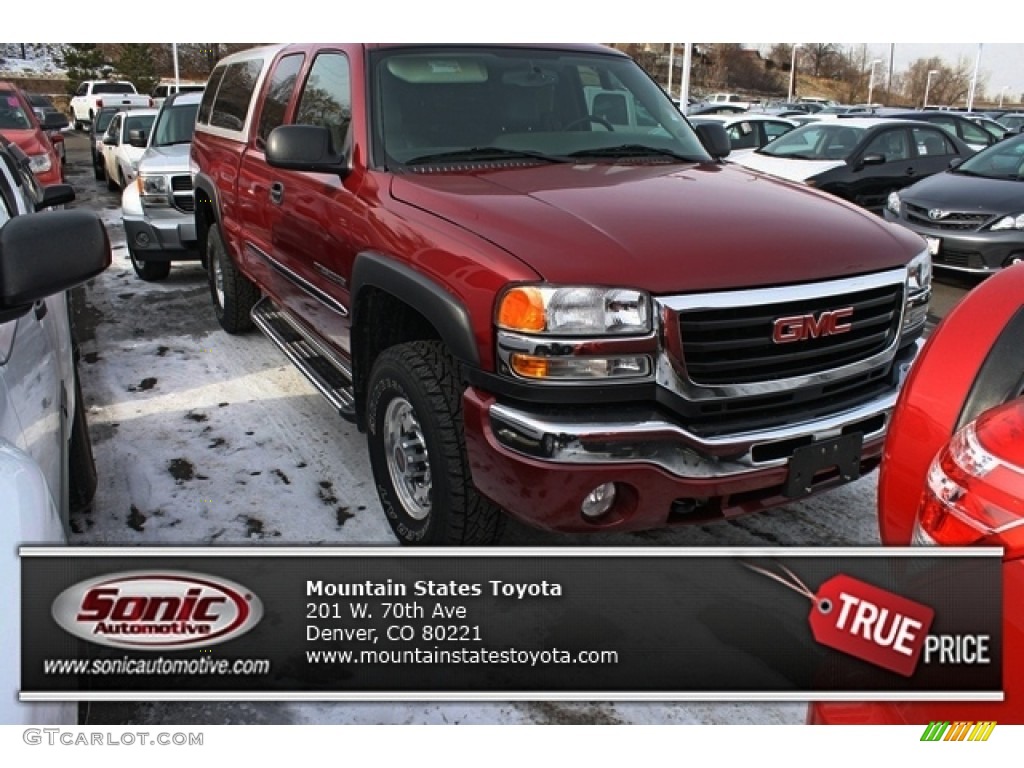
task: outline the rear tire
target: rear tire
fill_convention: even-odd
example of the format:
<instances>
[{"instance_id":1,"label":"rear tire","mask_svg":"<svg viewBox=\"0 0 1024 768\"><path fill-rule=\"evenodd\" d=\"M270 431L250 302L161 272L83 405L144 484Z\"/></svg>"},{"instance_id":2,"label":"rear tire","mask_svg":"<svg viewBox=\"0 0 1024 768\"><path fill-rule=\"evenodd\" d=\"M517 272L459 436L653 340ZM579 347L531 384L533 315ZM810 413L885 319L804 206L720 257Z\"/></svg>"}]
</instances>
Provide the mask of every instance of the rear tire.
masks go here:
<instances>
[{"instance_id":1,"label":"rear tire","mask_svg":"<svg viewBox=\"0 0 1024 768\"><path fill-rule=\"evenodd\" d=\"M161 281L167 278L172 264L168 261L146 261L137 258L131 246L128 246L129 257L135 272L140 279L149 282Z\"/></svg>"},{"instance_id":2,"label":"rear tire","mask_svg":"<svg viewBox=\"0 0 1024 768\"><path fill-rule=\"evenodd\" d=\"M104 167L103 171L106 182L106 186L109 191L116 191L119 189L116 182L110 175L108 171L104 161Z\"/></svg>"},{"instance_id":3,"label":"rear tire","mask_svg":"<svg viewBox=\"0 0 1024 768\"><path fill-rule=\"evenodd\" d=\"M501 509L479 494L473 483L466 453L462 413L462 389L456 365L440 341L418 341L396 345L382 352L373 366L368 385L367 432L371 464L381 503L393 532L403 545L486 545L495 543L500 537L506 519Z\"/></svg>"},{"instance_id":4,"label":"rear tire","mask_svg":"<svg viewBox=\"0 0 1024 768\"><path fill-rule=\"evenodd\" d=\"M215 223L207 232L206 253L208 281L215 314L220 325L227 332L232 334L241 333L252 329L253 325L250 312L260 297L260 290L240 272L228 254L218 227Z\"/></svg>"},{"instance_id":5,"label":"rear tire","mask_svg":"<svg viewBox=\"0 0 1024 768\"><path fill-rule=\"evenodd\" d=\"M69 510L71 514L81 514L87 512L91 506L98 483L95 462L85 414L85 403L76 366L75 375L75 412L73 416L69 452Z\"/></svg>"}]
</instances>

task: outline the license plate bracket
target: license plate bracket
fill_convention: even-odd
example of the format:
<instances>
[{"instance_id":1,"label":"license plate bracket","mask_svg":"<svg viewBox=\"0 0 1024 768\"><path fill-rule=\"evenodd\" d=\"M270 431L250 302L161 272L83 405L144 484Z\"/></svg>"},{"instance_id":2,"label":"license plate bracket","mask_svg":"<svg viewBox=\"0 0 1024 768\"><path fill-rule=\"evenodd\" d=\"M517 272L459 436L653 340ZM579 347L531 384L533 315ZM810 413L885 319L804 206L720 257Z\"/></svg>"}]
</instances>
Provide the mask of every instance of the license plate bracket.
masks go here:
<instances>
[{"instance_id":1,"label":"license plate bracket","mask_svg":"<svg viewBox=\"0 0 1024 768\"><path fill-rule=\"evenodd\" d=\"M860 462L863 445L863 433L858 432L829 439L818 441L798 448L794 451L789 464L789 470L783 494L791 499L807 495L811 492L815 475L824 470L835 467L843 481L851 481L860 477Z\"/></svg>"}]
</instances>

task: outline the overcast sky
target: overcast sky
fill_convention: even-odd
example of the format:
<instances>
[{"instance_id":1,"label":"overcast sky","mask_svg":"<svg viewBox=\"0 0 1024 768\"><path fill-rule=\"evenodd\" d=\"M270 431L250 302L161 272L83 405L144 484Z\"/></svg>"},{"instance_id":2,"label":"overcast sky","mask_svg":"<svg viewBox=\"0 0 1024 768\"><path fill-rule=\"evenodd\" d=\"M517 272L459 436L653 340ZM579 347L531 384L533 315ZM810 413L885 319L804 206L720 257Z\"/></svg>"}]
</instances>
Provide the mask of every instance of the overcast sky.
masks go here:
<instances>
[{"instance_id":1,"label":"overcast sky","mask_svg":"<svg viewBox=\"0 0 1024 768\"><path fill-rule=\"evenodd\" d=\"M1005 93L1004 100L1019 103L1024 90L1024 44L1002 43L983 43L981 47L981 58L978 66L979 78L979 93L984 80L984 91L990 98L997 99L1004 86L1009 86ZM969 72L973 72L978 53L979 43L896 43L894 51L894 73L905 71L914 60L936 56L941 58L946 66L956 67L961 58L965 61ZM883 65L877 65L877 75L882 77L882 70L887 71L891 47L889 43L868 43L870 54L883 60Z\"/></svg>"}]
</instances>

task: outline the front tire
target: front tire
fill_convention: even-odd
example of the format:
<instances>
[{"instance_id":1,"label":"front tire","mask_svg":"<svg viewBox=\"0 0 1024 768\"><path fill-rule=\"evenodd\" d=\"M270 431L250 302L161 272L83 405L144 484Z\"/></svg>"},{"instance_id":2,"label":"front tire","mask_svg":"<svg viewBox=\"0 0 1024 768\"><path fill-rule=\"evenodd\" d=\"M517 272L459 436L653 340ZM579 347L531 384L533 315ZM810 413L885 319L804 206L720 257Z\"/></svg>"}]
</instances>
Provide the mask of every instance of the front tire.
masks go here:
<instances>
[{"instance_id":1,"label":"front tire","mask_svg":"<svg viewBox=\"0 0 1024 768\"><path fill-rule=\"evenodd\" d=\"M240 272L228 254L217 225L212 225L207 235L206 248L206 258L208 279L214 311L220 325L227 332L233 334L245 332L252 328L251 310L260 297L259 289Z\"/></svg>"},{"instance_id":2,"label":"front tire","mask_svg":"<svg viewBox=\"0 0 1024 768\"><path fill-rule=\"evenodd\" d=\"M161 281L167 278L172 264L168 261L147 261L139 259L135 254L131 246L128 246L129 257L135 272L140 279L149 282Z\"/></svg>"},{"instance_id":3,"label":"front tire","mask_svg":"<svg viewBox=\"0 0 1024 768\"><path fill-rule=\"evenodd\" d=\"M381 503L393 531L403 545L488 545L499 540L505 519L501 510L479 494L472 481L466 453L462 414L462 391L455 364L440 341L417 341L394 346L379 354L369 379L367 420L370 460Z\"/></svg>"}]
</instances>

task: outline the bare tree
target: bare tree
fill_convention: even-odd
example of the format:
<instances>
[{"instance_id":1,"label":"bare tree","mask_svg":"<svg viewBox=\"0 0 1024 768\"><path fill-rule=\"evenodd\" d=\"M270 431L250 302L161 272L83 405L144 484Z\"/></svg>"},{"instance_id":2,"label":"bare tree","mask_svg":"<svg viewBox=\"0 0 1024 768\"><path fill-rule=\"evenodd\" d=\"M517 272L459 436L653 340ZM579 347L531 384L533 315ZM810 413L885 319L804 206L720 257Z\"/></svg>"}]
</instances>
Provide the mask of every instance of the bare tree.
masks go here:
<instances>
[{"instance_id":1,"label":"bare tree","mask_svg":"<svg viewBox=\"0 0 1024 768\"><path fill-rule=\"evenodd\" d=\"M961 57L954 67L946 65L939 56L925 59L918 59L911 63L907 70L897 78L902 96L907 100L918 106L923 106L925 90L928 89L928 100L929 104L954 105L966 100L970 86L973 69L967 59ZM978 88L980 93L984 86L983 79L979 79ZM928 80L929 72L934 72L929 88Z\"/></svg>"}]
</instances>

